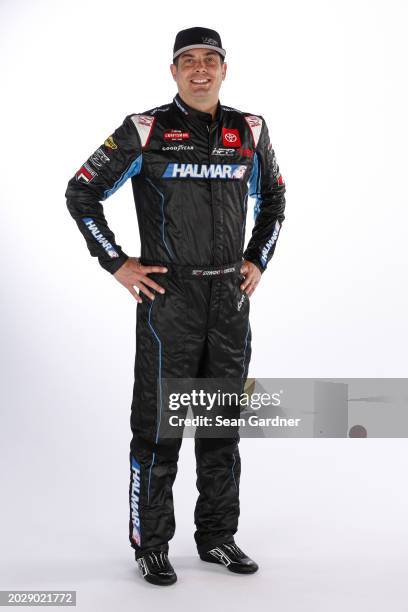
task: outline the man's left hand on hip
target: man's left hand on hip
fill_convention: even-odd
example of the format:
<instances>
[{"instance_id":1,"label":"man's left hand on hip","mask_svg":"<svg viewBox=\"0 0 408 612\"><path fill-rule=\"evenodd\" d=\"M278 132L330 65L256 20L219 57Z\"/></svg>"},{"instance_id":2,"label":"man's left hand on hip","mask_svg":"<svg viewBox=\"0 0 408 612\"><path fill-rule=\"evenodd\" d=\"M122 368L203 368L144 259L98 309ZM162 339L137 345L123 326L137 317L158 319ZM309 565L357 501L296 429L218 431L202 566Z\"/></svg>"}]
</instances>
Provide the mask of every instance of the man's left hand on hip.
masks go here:
<instances>
[{"instance_id":1,"label":"man's left hand on hip","mask_svg":"<svg viewBox=\"0 0 408 612\"><path fill-rule=\"evenodd\" d=\"M245 279L240 287L241 291L245 291L249 298L251 297L257 286L262 276L261 272L257 266L253 263L249 261L244 260L242 265L240 269L241 274L245 275Z\"/></svg>"}]
</instances>

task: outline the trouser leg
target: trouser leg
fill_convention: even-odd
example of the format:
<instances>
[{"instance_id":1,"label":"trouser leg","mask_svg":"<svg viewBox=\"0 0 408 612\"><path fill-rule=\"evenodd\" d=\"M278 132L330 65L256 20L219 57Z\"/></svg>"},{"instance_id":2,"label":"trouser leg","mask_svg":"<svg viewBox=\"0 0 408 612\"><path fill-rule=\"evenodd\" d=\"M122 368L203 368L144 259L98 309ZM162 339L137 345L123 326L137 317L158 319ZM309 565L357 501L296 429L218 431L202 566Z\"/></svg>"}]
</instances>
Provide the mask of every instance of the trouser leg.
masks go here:
<instances>
[{"instance_id":1,"label":"trouser leg","mask_svg":"<svg viewBox=\"0 0 408 612\"><path fill-rule=\"evenodd\" d=\"M169 541L174 535L175 525L172 488L177 471L177 462L182 438L162 438L160 427L163 418L165 386L162 379L169 378L184 378L196 376L205 339L204 324L207 320L206 304L206 286L199 282L186 291L183 280L166 275L149 275L167 290L164 295L157 294L153 303L145 297L143 302L137 305L137 321L135 373L131 414L131 427L133 435L130 447L130 472L129 503L130 507L129 534L130 545L134 548L138 557L153 549L167 551Z\"/></svg>"},{"instance_id":2,"label":"trouser leg","mask_svg":"<svg viewBox=\"0 0 408 612\"><path fill-rule=\"evenodd\" d=\"M146 298L137 307L136 351L133 396L131 411L131 427L133 435L130 446L130 475L129 498L130 513L129 524L129 541L138 558L151 549L167 551L169 540L174 536L175 526L172 489L177 470L177 463L181 439L161 439L160 434L160 423L163 415L162 396L162 378L184 376L185 358L185 340L182 322L185 317L185 304L182 289L173 281L162 274L154 278L167 290L165 295L156 294L155 300L151 301Z\"/></svg>"},{"instance_id":3,"label":"trouser leg","mask_svg":"<svg viewBox=\"0 0 408 612\"><path fill-rule=\"evenodd\" d=\"M168 551L168 543L174 535L175 527L172 487L177 473L177 462L181 439L173 441L165 446L161 443L154 449L148 450L144 444L133 439L131 447L130 458L130 475L129 498L130 509L129 532L130 543L136 552L136 557L142 556L150 550L157 550Z\"/></svg>"},{"instance_id":4,"label":"trouser leg","mask_svg":"<svg viewBox=\"0 0 408 612\"><path fill-rule=\"evenodd\" d=\"M204 552L223 542L234 542L233 537L237 530L240 510L239 503L239 487L241 466L237 440L229 438L196 438L195 445L197 468L197 486L199 493L194 516L197 529L195 535L198 551Z\"/></svg>"},{"instance_id":5,"label":"trouser leg","mask_svg":"<svg viewBox=\"0 0 408 612\"><path fill-rule=\"evenodd\" d=\"M196 526L195 539L199 553L203 552L223 542L232 542L238 527L238 520L240 512L239 497L239 488L241 463L238 445L239 441L238 430L231 431L234 437L222 438L196 438L195 443L197 470L197 486L199 494L195 510L195 522ZM239 286L242 281L240 275L234 275L231 279L214 282L213 287L206 349L201 376L209 378L233 378L241 381L241 392L243 390L247 375L251 354L251 331L249 321L249 299L241 293ZM235 416L239 416L238 409Z\"/></svg>"}]
</instances>

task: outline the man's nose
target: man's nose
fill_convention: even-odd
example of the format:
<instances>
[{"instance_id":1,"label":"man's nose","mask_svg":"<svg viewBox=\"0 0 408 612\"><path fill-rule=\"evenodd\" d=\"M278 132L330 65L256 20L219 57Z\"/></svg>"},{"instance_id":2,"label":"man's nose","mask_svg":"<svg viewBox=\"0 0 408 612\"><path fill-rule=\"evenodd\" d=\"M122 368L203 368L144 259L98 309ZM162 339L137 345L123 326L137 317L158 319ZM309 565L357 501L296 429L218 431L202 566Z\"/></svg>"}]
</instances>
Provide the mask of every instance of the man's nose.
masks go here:
<instances>
[{"instance_id":1,"label":"man's nose","mask_svg":"<svg viewBox=\"0 0 408 612\"><path fill-rule=\"evenodd\" d=\"M203 68L206 69L206 67L203 61L201 60L197 60L196 69L197 70L202 70Z\"/></svg>"}]
</instances>

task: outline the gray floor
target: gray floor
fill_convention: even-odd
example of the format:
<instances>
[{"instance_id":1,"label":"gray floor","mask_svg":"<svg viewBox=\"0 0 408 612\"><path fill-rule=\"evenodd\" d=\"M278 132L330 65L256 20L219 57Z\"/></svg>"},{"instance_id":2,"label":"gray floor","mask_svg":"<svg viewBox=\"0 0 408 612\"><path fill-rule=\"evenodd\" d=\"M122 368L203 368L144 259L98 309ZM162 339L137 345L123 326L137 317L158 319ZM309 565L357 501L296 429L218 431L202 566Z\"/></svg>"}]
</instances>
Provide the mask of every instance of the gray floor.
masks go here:
<instances>
[{"instance_id":1,"label":"gray floor","mask_svg":"<svg viewBox=\"0 0 408 612\"><path fill-rule=\"evenodd\" d=\"M80 559L51 559L33 563L26 560L11 563L1 568L2 583L7 582L8 588L22 588L77 589L77 607L81 610L141 610L140 605L145 605L152 610L167 608L206 610L214 608L233 611L250 609L290 611L343 610L402 611L408 609L404 560L397 555L380 560L376 555L356 555L352 558L337 557L333 554L316 558L296 558L275 554L256 556L263 567L257 575L242 577L227 573L220 568L199 562L195 556L174 555L174 565L180 579L175 586L167 588L154 587L143 582L136 573L136 568L123 557Z\"/></svg>"},{"instance_id":2,"label":"gray floor","mask_svg":"<svg viewBox=\"0 0 408 612\"><path fill-rule=\"evenodd\" d=\"M99 463L86 465L79 455L53 466L53 478L34 455L29 463L21 454L14 459L13 473L2 470L3 492L0 564L0 589L64 589L77 591L77 608L84 611L138 610L143 603L151 610L162 610L164 606L177 609L270 610L297 612L383 611L402 612L408 610L406 570L408 560L406 471L407 457L406 440L243 440L240 445L243 462L241 518L237 543L260 563L261 570L253 576L235 576L221 567L202 563L195 554L192 517L195 499L192 440L184 440L175 490L177 530L171 545L171 557L179 578L177 585L167 588L152 587L140 578L127 539L127 465L124 457L113 456L104 470Z\"/></svg>"}]
</instances>

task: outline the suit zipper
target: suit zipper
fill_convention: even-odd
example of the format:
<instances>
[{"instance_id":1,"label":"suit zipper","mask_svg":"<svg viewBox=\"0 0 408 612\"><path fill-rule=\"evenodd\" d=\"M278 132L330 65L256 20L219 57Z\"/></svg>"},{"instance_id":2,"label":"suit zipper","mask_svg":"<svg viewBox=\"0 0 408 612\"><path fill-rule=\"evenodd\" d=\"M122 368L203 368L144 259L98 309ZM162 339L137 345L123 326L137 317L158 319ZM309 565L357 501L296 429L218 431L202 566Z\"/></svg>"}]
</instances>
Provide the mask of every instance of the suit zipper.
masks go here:
<instances>
[{"instance_id":1,"label":"suit zipper","mask_svg":"<svg viewBox=\"0 0 408 612\"><path fill-rule=\"evenodd\" d=\"M212 263L214 266L215 262L216 239L216 235L215 220L216 216L214 211L214 207L213 190L211 180L210 181L211 205L212 214L213 234L213 248ZM210 127L207 123L208 139L208 159L209 167L211 164L211 149L210 136L211 134Z\"/></svg>"}]
</instances>

